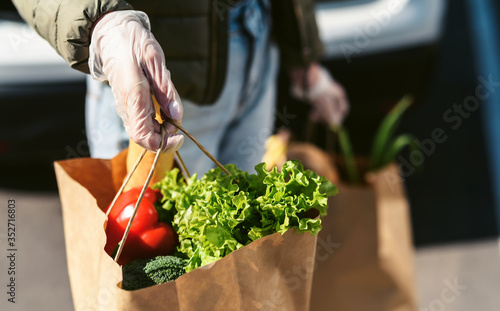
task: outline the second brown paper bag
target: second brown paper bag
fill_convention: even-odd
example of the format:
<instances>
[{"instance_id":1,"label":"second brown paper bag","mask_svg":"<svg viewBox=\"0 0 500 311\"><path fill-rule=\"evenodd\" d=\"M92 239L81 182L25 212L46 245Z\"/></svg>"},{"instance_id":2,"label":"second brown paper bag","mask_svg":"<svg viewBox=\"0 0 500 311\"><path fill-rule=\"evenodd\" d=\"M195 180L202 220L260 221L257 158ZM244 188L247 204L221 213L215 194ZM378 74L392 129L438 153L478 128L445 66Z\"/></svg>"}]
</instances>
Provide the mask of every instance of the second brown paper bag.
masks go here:
<instances>
[{"instance_id":1,"label":"second brown paper bag","mask_svg":"<svg viewBox=\"0 0 500 311\"><path fill-rule=\"evenodd\" d=\"M323 218L323 229L318 236L317 264L314 276L311 304L311 310L318 311L417 311L417 302L414 269L414 254L408 203L396 165L392 164L377 172L365 174L367 185L354 187L340 183L338 196L329 199L328 215ZM335 245L331 252L326 249L322 249L323 245Z\"/></svg>"}]
</instances>

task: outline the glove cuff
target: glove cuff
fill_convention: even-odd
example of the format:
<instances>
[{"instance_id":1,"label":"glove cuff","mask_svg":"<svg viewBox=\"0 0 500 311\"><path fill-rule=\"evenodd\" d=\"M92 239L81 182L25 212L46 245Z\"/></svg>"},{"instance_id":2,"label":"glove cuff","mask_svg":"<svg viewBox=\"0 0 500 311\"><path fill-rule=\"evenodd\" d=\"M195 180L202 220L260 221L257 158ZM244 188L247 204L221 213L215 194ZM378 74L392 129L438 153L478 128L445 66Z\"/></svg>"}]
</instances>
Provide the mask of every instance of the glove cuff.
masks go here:
<instances>
[{"instance_id":1,"label":"glove cuff","mask_svg":"<svg viewBox=\"0 0 500 311\"><path fill-rule=\"evenodd\" d=\"M141 11L131 10L124 10L122 11L116 11L105 14L95 25L91 37L91 42L89 46L89 58L88 63L91 76L98 81L106 81L107 77L103 71L103 62L102 57L103 48L100 43L101 43L102 37L112 29L123 25L129 22L140 22L146 29L151 30L150 22L147 14Z\"/></svg>"}]
</instances>

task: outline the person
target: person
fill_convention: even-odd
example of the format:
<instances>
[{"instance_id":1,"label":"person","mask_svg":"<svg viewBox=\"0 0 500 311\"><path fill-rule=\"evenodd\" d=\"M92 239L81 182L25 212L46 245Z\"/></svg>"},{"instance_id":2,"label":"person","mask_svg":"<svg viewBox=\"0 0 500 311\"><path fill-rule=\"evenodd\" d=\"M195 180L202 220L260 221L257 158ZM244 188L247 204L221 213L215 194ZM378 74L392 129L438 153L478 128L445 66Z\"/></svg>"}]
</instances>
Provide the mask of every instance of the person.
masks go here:
<instances>
[{"instance_id":1,"label":"person","mask_svg":"<svg viewBox=\"0 0 500 311\"><path fill-rule=\"evenodd\" d=\"M272 134L275 112L277 71L280 65L290 73L293 94L310 102L313 106L313 116L331 124L340 124L348 111L349 106L344 90L319 63L322 53L322 47L314 17L314 4L312 0L202 0L178 1L100 0L60 1L13 0L21 16L44 38L49 42L71 67L90 74L87 84L86 113L86 130L92 157L111 158L128 145L129 138L142 147L155 152L160 146L160 124L153 118L152 93L166 115L179 122L217 158L223 163L234 163L241 169L250 171L262 159L265 139ZM214 165L191 141L185 140L173 125L166 123L164 152L179 151L190 170L202 175Z\"/></svg>"}]
</instances>

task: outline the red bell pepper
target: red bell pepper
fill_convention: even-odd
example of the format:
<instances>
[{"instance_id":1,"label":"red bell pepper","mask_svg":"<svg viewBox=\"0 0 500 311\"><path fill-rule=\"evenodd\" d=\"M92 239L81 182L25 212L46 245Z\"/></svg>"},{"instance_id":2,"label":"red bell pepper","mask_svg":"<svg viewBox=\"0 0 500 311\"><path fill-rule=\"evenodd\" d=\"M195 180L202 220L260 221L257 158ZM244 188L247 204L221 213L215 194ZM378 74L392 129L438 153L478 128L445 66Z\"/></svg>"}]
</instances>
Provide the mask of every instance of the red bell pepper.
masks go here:
<instances>
[{"instance_id":1,"label":"red bell pepper","mask_svg":"<svg viewBox=\"0 0 500 311\"><path fill-rule=\"evenodd\" d=\"M165 223L159 222L159 217L154 205L161 197L161 192L148 188L141 203L138 207L136 215L131 226L127 240L117 264L123 265L135 259L143 259L151 258L156 256L173 254L178 243L178 238L171 226ZM111 256L122 238L140 193L141 189L139 186L121 194L117 200L112 210L109 215L106 230L107 241L105 247L105 251Z\"/></svg>"}]
</instances>

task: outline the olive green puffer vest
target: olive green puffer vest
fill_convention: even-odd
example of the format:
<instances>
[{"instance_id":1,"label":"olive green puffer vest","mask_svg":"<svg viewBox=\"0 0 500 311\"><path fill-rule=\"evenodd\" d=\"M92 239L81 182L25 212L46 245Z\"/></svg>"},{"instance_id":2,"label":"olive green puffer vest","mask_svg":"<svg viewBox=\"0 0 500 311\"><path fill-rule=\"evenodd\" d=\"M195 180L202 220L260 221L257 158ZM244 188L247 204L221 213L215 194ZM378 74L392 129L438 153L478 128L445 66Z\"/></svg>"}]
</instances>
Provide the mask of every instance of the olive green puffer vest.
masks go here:
<instances>
[{"instance_id":1,"label":"olive green puffer vest","mask_svg":"<svg viewBox=\"0 0 500 311\"><path fill-rule=\"evenodd\" d=\"M214 102L220 94L224 84L227 63L228 39L228 11L238 0L128 0L80 0L76 1L64 0L13 0L20 14L42 37L46 39L73 68L89 73L87 61L92 27L101 16L110 11L133 9L143 11L149 16L153 33L164 51L168 69L170 70L173 82L180 96L199 104L209 104ZM271 0L273 16L273 33L281 51L282 65L288 67L305 65L320 58L322 48L318 35L314 17L314 5L312 0Z\"/></svg>"}]
</instances>

